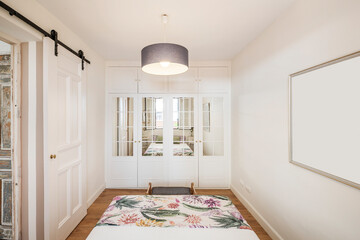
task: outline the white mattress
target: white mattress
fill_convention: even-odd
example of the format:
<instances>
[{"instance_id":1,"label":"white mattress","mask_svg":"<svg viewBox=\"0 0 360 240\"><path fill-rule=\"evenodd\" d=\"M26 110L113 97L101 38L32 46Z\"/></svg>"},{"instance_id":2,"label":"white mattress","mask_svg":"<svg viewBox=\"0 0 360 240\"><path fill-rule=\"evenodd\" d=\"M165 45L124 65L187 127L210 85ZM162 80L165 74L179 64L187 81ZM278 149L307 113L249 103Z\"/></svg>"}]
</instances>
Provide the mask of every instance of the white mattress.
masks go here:
<instances>
[{"instance_id":1,"label":"white mattress","mask_svg":"<svg viewBox=\"0 0 360 240\"><path fill-rule=\"evenodd\" d=\"M211 240L260 240L257 236L253 231L237 229L218 229L210 228L212 229L190 228L168 228L146 227L120 226L96 226L87 238L87 240L120 240L118 239L133 240L143 239L150 240L189 240L193 239L200 240L198 239Z\"/></svg>"}]
</instances>

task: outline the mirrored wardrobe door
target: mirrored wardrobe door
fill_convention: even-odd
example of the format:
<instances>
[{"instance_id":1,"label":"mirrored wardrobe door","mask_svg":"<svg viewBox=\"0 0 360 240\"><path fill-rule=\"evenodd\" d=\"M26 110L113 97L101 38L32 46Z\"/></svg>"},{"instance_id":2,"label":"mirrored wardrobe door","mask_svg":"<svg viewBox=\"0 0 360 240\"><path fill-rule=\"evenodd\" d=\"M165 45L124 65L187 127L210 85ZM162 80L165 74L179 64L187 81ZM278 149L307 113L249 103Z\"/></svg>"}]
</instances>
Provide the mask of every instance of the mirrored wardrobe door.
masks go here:
<instances>
[{"instance_id":1,"label":"mirrored wardrobe door","mask_svg":"<svg viewBox=\"0 0 360 240\"><path fill-rule=\"evenodd\" d=\"M137 107L136 97L133 95L123 95L113 94L109 96L110 114L110 119L109 119L111 128L110 131L111 145L110 158L108 162L107 177L109 183L109 187L137 187L137 129L136 105Z\"/></svg>"},{"instance_id":2,"label":"mirrored wardrobe door","mask_svg":"<svg viewBox=\"0 0 360 240\"><path fill-rule=\"evenodd\" d=\"M138 126L139 130L138 155L138 159L139 187L147 187L148 183L151 182L155 185L166 185L167 183L166 164L164 156L165 156L166 150L164 142L164 138L166 131L165 115L166 113L166 98L162 95L145 94L147 95L140 95L138 99L139 103L138 110L139 114L138 118L139 122Z\"/></svg>"},{"instance_id":3,"label":"mirrored wardrobe door","mask_svg":"<svg viewBox=\"0 0 360 240\"><path fill-rule=\"evenodd\" d=\"M202 122L201 120L202 130L201 128L202 136L202 152L202 156L209 156L207 157L216 156L224 156L224 111L223 113L224 105L224 101L223 97L218 97L210 96L212 97L202 96L201 110Z\"/></svg>"},{"instance_id":4,"label":"mirrored wardrobe door","mask_svg":"<svg viewBox=\"0 0 360 240\"><path fill-rule=\"evenodd\" d=\"M157 156L163 156L164 154L163 138L164 134L164 99L161 97L142 97L141 102L142 107L141 110L141 153L140 155L144 157Z\"/></svg>"},{"instance_id":5,"label":"mirrored wardrobe door","mask_svg":"<svg viewBox=\"0 0 360 240\"><path fill-rule=\"evenodd\" d=\"M134 98L130 97L115 97L112 99L113 111L113 125L112 123L113 131L112 130L113 138L113 148L112 150L113 156L122 156L120 157L129 156L134 156L136 152L134 148L136 147L135 143L134 106Z\"/></svg>"},{"instance_id":6,"label":"mirrored wardrobe door","mask_svg":"<svg viewBox=\"0 0 360 240\"><path fill-rule=\"evenodd\" d=\"M224 104L227 100L224 95L213 94L209 95L204 94L200 96L199 107L200 134L199 143L199 183L200 187L228 187L228 162L225 149L227 148L225 135L228 129L224 122L228 120L227 104Z\"/></svg>"},{"instance_id":7,"label":"mirrored wardrobe door","mask_svg":"<svg viewBox=\"0 0 360 240\"><path fill-rule=\"evenodd\" d=\"M188 186L193 182L197 185L198 174L198 151L197 142L198 127L196 105L197 107L197 97L194 95L176 95L171 98L171 115L172 127L171 131L172 135L171 148L171 156L169 159L169 179L171 185Z\"/></svg>"},{"instance_id":8,"label":"mirrored wardrobe door","mask_svg":"<svg viewBox=\"0 0 360 240\"><path fill-rule=\"evenodd\" d=\"M172 97L172 122L173 130L172 128L173 135L172 150L172 156L177 157L192 157L196 156L195 141L195 124L194 97Z\"/></svg>"}]
</instances>

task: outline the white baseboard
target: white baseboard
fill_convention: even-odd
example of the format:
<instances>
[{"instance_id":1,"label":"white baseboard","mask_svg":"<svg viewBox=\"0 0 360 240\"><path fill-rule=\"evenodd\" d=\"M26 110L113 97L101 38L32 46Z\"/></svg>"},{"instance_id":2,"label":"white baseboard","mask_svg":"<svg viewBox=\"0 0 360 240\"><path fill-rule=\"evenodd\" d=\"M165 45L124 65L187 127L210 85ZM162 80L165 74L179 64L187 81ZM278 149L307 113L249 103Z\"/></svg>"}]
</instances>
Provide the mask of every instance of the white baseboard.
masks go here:
<instances>
[{"instance_id":1,"label":"white baseboard","mask_svg":"<svg viewBox=\"0 0 360 240\"><path fill-rule=\"evenodd\" d=\"M100 195L105 189L105 184L106 183L102 184L94 194L92 194L92 195L87 201L87 208L89 208Z\"/></svg>"},{"instance_id":2,"label":"white baseboard","mask_svg":"<svg viewBox=\"0 0 360 240\"><path fill-rule=\"evenodd\" d=\"M254 217L258 222L270 236L273 240L284 240L280 235L270 224L255 208L236 188L232 185L231 185L230 189L247 209Z\"/></svg>"}]
</instances>

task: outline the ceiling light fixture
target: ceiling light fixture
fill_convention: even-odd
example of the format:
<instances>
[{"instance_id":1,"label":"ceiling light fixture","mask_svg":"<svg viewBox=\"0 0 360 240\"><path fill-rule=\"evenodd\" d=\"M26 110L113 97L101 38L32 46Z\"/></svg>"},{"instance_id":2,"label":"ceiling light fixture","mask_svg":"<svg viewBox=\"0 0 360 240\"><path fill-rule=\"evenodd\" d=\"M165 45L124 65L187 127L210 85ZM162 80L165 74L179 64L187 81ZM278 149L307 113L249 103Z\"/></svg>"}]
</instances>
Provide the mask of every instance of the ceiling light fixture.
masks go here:
<instances>
[{"instance_id":1,"label":"ceiling light fixture","mask_svg":"<svg viewBox=\"0 0 360 240\"><path fill-rule=\"evenodd\" d=\"M141 66L143 71L150 74L159 75L173 75L183 73L188 70L188 50L184 47L180 45L171 43L166 43L166 31L165 27L168 21L168 16L165 14L162 15L162 20L164 27L163 33L164 35L164 42L150 45L143 48L141 52Z\"/></svg>"}]
</instances>

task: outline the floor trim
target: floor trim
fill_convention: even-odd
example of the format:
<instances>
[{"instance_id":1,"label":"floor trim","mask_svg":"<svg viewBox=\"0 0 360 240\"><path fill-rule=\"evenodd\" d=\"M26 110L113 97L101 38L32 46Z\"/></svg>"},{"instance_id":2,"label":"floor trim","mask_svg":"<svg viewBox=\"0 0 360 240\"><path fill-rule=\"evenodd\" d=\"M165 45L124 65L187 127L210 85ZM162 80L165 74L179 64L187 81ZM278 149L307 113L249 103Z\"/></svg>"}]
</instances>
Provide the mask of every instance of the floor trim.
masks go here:
<instances>
[{"instance_id":1,"label":"floor trim","mask_svg":"<svg viewBox=\"0 0 360 240\"><path fill-rule=\"evenodd\" d=\"M105 183L101 185L98 189L87 201L87 208L89 208L100 195L105 189Z\"/></svg>"},{"instance_id":2,"label":"floor trim","mask_svg":"<svg viewBox=\"0 0 360 240\"><path fill-rule=\"evenodd\" d=\"M273 240L284 240L280 235L270 224L256 209L233 185L231 185L230 189L235 195L243 204L247 209L253 216L263 228L270 236Z\"/></svg>"}]
</instances>

